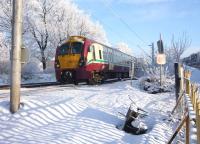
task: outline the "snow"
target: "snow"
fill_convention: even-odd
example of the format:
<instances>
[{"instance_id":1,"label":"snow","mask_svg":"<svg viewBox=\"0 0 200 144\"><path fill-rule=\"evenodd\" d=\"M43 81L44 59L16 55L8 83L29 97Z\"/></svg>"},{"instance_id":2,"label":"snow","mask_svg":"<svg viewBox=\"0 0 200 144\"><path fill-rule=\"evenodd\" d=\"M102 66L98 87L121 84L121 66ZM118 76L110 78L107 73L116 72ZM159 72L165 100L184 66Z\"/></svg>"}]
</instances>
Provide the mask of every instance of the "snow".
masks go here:
<instances>
[{"instance_id":1,"label":"snow","mask_svg":"<svg viewBox=\"0 0 200 144\"><path fill-rule=\"evenodd\" d=\"M82 85L76 86L72 85L52 86L41 88L23 88L21 91L21 108L16 114L10 114L9 109L9 90L0 90L0 143L8 144L12 143L29 144L43 143L48 144L64 144L62 143L85 144L105 143L114 144L118 143L127 144L131 143L138 144L163 144L167 142L172 133L172 126L169 122L165 120L168 116L168 112L171 111L175 104L175 97L173 93L149 94L144 91L140 90L138 81L133 81L132 86L130 81L122 81L114 83L95 86ZM140 107L149 112L149 115L141 120L147 125L149 129L147 133L142 135L132 135L120 130L115 127L122 124L124 120L118 112L124 113L125 115L131 102L129 97Z\"/></svg>"}]
</instances>

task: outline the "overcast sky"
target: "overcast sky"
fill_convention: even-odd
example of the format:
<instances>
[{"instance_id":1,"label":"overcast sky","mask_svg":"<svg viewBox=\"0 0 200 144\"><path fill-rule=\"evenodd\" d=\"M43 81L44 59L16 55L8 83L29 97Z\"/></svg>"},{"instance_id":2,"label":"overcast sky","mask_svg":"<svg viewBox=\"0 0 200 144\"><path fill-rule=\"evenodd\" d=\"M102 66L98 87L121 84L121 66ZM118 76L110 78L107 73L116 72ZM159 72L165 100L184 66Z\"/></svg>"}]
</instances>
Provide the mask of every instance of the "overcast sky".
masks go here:
<instances>
[{"instance_id":1,"label":"overcast sky","mask_svg":"<svg viewBox=\"0 0 200 144\"><path fill-rule=\"evenodd\" d=\"M103 26L107 34L107 38L112 45L114 45L119 42L124 42L128 44L133 50L137 56L145 52L150 52L150 48L148 45L152 43L153 41L156 46L156 42L159 38L161 32L164 44L169 46L173 33L176 39L181 36L183 32L186 32L188 36L192 41L191 47L185 52L184 56L188 55L199 50L200 52L200 0L74 0L77 5L87 13L90 14L92 19L100 22Z\"/></svg>"}]
</instances>

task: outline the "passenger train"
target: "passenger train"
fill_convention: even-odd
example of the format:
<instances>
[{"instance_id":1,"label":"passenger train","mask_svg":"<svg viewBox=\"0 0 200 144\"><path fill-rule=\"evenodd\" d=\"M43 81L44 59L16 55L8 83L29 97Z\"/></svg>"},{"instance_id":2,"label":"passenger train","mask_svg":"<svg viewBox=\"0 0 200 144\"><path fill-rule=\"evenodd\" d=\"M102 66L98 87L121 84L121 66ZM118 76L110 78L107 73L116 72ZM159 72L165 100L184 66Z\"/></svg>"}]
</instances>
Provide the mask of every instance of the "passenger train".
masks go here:
<instances>
[{"instance_id":1,"label":"passenger train","mask_svg":"<svg viewBox=\"0 0 200 144\"><path fill-rule=\"evenodd\" d=\"M194 53L189 56L182 59L182 62L187 65L190 66L198 68L200 68L200 52L196 52L198 53Z\"/></svg>"},{"instance_id":2,"label":"passenger train","mask_svg":"<svg viewBox=\"0 0 200 144\"><path fill-rule=\"evenodd\" d=\"M131 71L133 68L134 57L130 55L124 53L118 50L82 36L72 36L56 49L55 62L54 64L56 76L57 81L63 83L74 82L72 83L77 84L84 81L90 84L95 84L100 83L107 79L114 78L126 78L130 76Z\"/></svg>"}]
</instances>

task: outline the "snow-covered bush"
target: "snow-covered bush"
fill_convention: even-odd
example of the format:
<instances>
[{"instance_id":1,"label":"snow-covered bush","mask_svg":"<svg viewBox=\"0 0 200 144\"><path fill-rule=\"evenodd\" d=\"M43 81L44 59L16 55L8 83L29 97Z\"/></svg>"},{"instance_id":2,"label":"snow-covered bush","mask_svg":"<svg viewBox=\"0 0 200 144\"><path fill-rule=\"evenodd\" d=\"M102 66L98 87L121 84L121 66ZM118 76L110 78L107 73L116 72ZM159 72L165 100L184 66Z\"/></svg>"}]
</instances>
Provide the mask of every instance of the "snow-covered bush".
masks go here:
<instances>
[{"instance_id":1,"label":"snow-covered bush","mask_svg":"<svg viewBox=\"0 0 200 144\"><path fill-rule=\"evenodd\" d=\"M160 84L160 80L159 76L153 75L149 76L146 76L139 79L140 85L140 87L144 90L149 92L147 93L151 93L153 94L165 92L170 92L174 91L174 79L175 78L171 77L168 76L164 78L161 87Z\"/></svg>"},{"instance_id":2,"label":"snow-covered bush","mask_svg":"<svg viewBox=\"0 0 200 144\"><path fill-rule=\"evenodd\" d=\"M29 62L25 65L22 67L22 75L29 75L38 73L42 72L42 64L41 66L40 62L36 61L31 61Z\"/></svg>"},{"instance_id":3,"label":"snow-covered bush","mask_svg":"<svg viewBox=\"0 0 200 144\"><path fill-rule=\"evenodd\" d=\"M0 85L4 84L2 85L7 84L10 82L10 76L7 74L0 74Z\"/></svg>"},{"instance_id":4,"label":"snow-covered bush","mask_svg":"<svg viewBox=\"0 0 200 144\"><path fill-rule=\"evenodd\" d=\"M48 74L51 73L55 73L55 71L54 67L47 67L44 71L44 73Z\"/></svg>"},{"instance_id":5,"label":"snow-covered bush","mask_svg":"<svg viewBox=\"0 0 200 144\"><path fill-rule=\"evenodd\" d=\"M0 61L0 74L9 74L10 68L10 62L8 61Z\"/></svg>"}]
</instances>

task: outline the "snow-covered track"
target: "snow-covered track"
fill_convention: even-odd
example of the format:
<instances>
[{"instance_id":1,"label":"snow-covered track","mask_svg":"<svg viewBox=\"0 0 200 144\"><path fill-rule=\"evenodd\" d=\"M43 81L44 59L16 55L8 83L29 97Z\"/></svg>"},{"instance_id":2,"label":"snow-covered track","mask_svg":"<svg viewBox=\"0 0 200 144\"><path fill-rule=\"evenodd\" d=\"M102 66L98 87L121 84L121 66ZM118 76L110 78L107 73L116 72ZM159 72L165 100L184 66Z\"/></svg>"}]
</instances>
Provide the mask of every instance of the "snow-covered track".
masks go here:
<instances>
[{"instance_id":1,"label":"snow-covered track","mask_svg":"<svg viewBox=\"0 0 200 144\"><path fill-rule=\"evenodd\" d=\"M24 88L29 88L42 87L51 86L62 85L66 85L68 84L64 84L57 82L43 82L41 83L33 83L21 84L21 87ZM103 82L103 84L106 84L115 82L120 81L120 80L116 78L114 79L109 79ZM10 87L10 85L0 85L0 90L5 89L9 89ZM122 79L123 81L128 80L130 80L130 78L126 78ZM70 84L72 83L67 83Z\"/></svg>"},{"instance_id":2,"label":"snow-covered track","mask_svg":"<svg viewBox=\"0 0 200 144\"><path fill-rule=\"evenodd\" d=\"M49 86L58 85L62 85L60 83L56 82L45 82L41 83L33 83L21 84L21 87L23 88L27 88L42 87ZM0 85L0 89L9 89L10 87L10 85Z\"/></svg>"}]
</instances>

